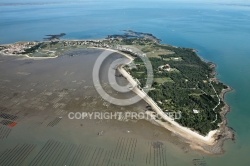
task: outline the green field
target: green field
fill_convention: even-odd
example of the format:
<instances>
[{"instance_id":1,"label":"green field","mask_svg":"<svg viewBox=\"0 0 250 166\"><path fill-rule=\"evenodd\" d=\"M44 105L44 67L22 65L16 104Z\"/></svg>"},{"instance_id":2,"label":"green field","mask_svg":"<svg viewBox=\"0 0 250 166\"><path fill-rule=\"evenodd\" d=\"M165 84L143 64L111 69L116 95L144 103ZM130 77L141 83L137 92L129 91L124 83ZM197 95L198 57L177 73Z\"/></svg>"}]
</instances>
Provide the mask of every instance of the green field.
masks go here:
<instances>
[{"instance_id":1,"label":"green field","mask_svg":"<svg viewBox=\"0 0 250 166\"><path fill-rule=\"evenodd\" d=\"M154 81L158 83L158 84L162 84L168 82L174 83L174 82L171 78L167 77L163 77L161 78L154 78Z\"/></svg>"}]
</instances>

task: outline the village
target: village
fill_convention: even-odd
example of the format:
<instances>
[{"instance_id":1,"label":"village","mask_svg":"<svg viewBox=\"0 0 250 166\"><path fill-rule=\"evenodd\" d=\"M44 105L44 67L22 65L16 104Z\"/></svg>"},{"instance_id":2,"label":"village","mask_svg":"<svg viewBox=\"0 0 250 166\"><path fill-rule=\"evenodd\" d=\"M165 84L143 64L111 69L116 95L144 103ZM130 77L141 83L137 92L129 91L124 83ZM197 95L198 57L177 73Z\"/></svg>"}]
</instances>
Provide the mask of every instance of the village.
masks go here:
<instances>
[{"instance_id":1,"label":"village","mask_svg":"<svg viewBox=\"0 0 250 166\"><path fill-rule=\"evenodd\" d=\"M141 56L145 56L147 55L143 53L138 51L134 51L134 50L125 46L121 45L119 39L109 38L111 39L95 40L63 40L53 41L31 42L20 42L12 44L0 45L0 53L6 55L26 55L30 57L36 57L36 53L40 53L39 56L47 57L56 56L55 54L50 55L52 54L50 53L57 53L57 57L58 56L67 50L70 50L74 48L86 48L90 47L101 48L108 48L119 51L128 53L129 54L134 57Z\"/></svg>"}]
</instances>

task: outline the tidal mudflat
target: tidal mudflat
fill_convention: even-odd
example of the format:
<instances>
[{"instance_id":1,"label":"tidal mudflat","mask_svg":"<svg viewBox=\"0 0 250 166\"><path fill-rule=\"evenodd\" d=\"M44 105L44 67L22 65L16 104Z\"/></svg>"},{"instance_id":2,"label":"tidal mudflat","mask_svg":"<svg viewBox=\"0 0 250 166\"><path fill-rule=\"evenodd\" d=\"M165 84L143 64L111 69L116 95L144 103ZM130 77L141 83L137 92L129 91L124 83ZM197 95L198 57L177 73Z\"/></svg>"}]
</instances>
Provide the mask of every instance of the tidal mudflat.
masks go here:
<instances>
[{"instance_id":1,"label":"tidal mudflat","mask_svg":"<svg viewBox=\"0 0 250 166\"><path fill-rule=\"evenodd\" d=\"M116 165L124 165L128 166L133 165L172 165L179 162L176 158L176 154L183 156L183 160L191 165L194 164L195 159L204 160L201 155L189 149L188 146L177 137L164 129L144 120L135 121L121 118L112 120L96 120L90 119L78 120L76 119L72 120L68 118L68 112L95 112L140 111L144 110L147 104L143 101L131 106L123 107L110 104L103 100L96 91L93 85L92 78L92 67L96 59L100 54L102 50L90 49L84 49L74 51L74 56L70 56L66 53L58 58L38 60L19 56L0 56L1 65L0 66L0 94L1 98L0 105L1 112L0 119L0 160L3 165ZM120 58L125 58L120 55L114 53L106 62L100 75L104 85L105 83L105 67L114 60ZM110 94L118 96L121 98L126 97L115 92L107 84L105 88ZM121 77L116 77L121 84L126 84L126 80ZM127 95L136 95L127 93ZM189 153L188 157L185 156Z\"/></svg>"}]
</instances>

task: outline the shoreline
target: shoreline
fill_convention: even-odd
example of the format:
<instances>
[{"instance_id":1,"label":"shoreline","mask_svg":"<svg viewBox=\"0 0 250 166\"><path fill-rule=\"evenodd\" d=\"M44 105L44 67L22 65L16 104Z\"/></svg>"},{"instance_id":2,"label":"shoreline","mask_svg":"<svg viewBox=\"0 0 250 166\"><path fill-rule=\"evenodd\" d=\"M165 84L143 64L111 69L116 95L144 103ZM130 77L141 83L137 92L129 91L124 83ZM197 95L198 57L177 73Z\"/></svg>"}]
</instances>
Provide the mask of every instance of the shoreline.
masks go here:
<instances>
[{"instance_id":1,"label":"shoreline","mask_svg":"<svg viewBox=\"0 0 250 166\"><path fill-rule=\"evenodd\" d=\"M224 152L223 147L224 142L229 139L234 139L234 134L232 130L227 125L226 113L230 112L230 108L225 101L225 95L232 90L228 85L228 89L223 89L220 94L218 94L220 98L225 104L220 113L222 118L222 122L217 130L210 131L205 137L197 132L192 130L189 128L185 127L174 121L165 114L158 106L154 100L150 97L142 90L137 87L137 82L133 78L123 67L125 65L122 65L117 68L120 73L128 80L128 82L134 85L132 90L153 108L157 114L161 116L167 122L162 122L155 119L154 122L165 128L173 133L178 136L184 139L189 144L192 149L196 149L208 154L220 154ZM135 59L129 55L118 50L108 48L94 47L86 47L89 48L99 49L111 51L122 55L130 59L130 63ZM32 57L25 54L21 56L25 58L35 59L39 60L40 59L45 59L56 58L59 56L51 57ZM216 77L215 64L212 63L214 65L214 72L212 73L214 77L213 79L219 82L219 81ZM65 41L87 41L85 40L62 40ZM211 151L212 147L219 147L219 150L212 150ZM201 58L205 63L210 63L212 62L208 62ZM8 56L10 54L3 54ZM14 54L13 54L13 56L19 56ZM195 54L200 57L197 53ZM96 40L91 40L94 41Z\"/></svg>"},{"instance_id":2,"label":"shoreline","mask_svg":"<svg viewBox=\"0 0 250 166\"><path fill-rule=\"evenodd\" d=\"M189 143L191 148L197 150L199 150L207 154L221 154L224 152L223 147L224 142L229 139L234 139L234 135L232 131L227 125L227 120L225 116L229 111L230 113L230 107L224 102L225 100L224 98L226 93L230 92L232 90L228 85L228 88L223 90L222 91L219 95L221 99L225 104L220 113L222 117L223 122L217 130L210 131L206 136L204 136L195 131L183 126L169 118L157 105L156 102L151 99L145 92L141 90L136 86L137 84L135 80L133 78L123 67L124 65L117 68L120 73L127 79L130 84L135 85L133 89L132 90L146 102L160 115L168 122L168 124L165 122L161 122L155 119L154 121L162 127L163 127L182 138L188 143ZM131 60L129 63L133 61L132 57L126 54L119 51L110 49L102 48L97 48L100 49L107 50L118 53L125 56ZM215 147L219 147L219 150L215 151L211 150L208 150L208 146ZM90 47L93 48L95 47Z\"/></svg>"}]
</instances>

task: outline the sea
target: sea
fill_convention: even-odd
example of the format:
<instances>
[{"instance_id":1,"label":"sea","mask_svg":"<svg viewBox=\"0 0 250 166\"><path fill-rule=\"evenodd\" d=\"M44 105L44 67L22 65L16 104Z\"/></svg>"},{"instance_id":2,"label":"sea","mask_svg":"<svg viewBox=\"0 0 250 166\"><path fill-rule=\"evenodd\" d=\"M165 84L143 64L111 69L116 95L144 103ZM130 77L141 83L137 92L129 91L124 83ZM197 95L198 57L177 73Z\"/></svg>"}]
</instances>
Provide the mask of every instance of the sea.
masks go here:
<instances>
[{"instance_id":1,"label":"sea","mask_svg":"<svg viewBox=\"0 0 250 166\"><path fill-rule=\"evenodd\" d=\"M217 78L234 89L226 95L225 99L230 108L230 113L227 113L228 125L235 130L236 138L235 142L231 141L226 141L224 145L225 154L210 156L203 155L204 159L209 166L246 166L250 165L250 98L250 9L250 5L245 3L201 2L171 1L149 1L134 1L130 0L124 1L107 0L107 1L96 0L90 1L86 0L80 1L31 1L14 1L0 0L0 44L6 44L21 41L41 41L47 34L53 34L66 33L65 39L101 39L113 34L122 34L124 30L131 30L150 33L161 39L163 44L169 44L182 47L187 47L196 49L198 53L204 60L214 62L217 66ZM185 165L189 154L172 151L167 153L171 154L168 159L174 161L167 164L170 166L181 166Z\"/></svg>"}]
</instances>

